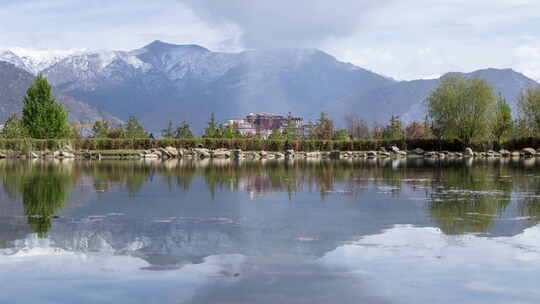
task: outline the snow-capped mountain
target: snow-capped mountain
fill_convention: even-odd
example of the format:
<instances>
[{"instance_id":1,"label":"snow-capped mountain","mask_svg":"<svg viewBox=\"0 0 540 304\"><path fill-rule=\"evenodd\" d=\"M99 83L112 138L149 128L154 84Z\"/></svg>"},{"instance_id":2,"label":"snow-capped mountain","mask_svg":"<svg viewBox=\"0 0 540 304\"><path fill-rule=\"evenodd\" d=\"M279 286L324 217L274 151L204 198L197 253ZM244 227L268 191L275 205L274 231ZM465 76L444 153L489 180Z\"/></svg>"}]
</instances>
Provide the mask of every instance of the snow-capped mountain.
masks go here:
<instances>
[{"instance_id":1,"label":"snow-capped mountain","mask_svg":"<svg viewBox=\"0 0 540 304\"><path fill-rule=\"evenodd\" d=\"M85 51L81 50L72 50L62 51L56 50L48 51L32 50L21 48L12 48L5 50L0 50L0 61L4 61L9 62L35 75L36 75L45 69L55 64L65 58Z\"/></svg>"},{"instance_id":2,"label":"snow-capped mountain","mask_svg":"<svg viewBox=\"0 0 540 304\"><path fill-rule=\"evenodd\" d=\"M127 52L119 51L88 52L67 57L42 71L52 83L66 94L125 118L130 115L140 117L147 127L156 130L162 127L166 120L178 121L187 120L199 131L204 126L206 117L212 110L222 119L240 116L249 112L291 112L315 118L322 109L330 112L336 99L348 95L354 88L369 89L393 82L393 80L352 65L338 61L333 57L321 51L312 49L286 49L251 51L236 53L214 52L196 45L174 45L157 40L141 48ZM195 121L194 117L201 117Z\"/></svg>"},{"instance_id":3,"label":"snow-capped mountain","mask_svg":"<svg viewBox=\"0 0 540 304\"><path fill-rule=\"evenodd\" d=\"M253 50L236 53L214 52L197 45L178 45L155 41L143 47L129 51L82 51L63 56L68 53L46 56L42 54L40 61L34 56L25 57L13 52L0 53L0 61L8 61L26 70L44 74L56 87L63 94L124 119L131 115L138 117L151 131L159 131L169 119L174 122L189 121L196 131L201 131L210 112L214 112L219 119L223 120L239 117L251 112L293 113L304 117L306 121L316 119L321 111L326 111L334 119L341 120L346 113L356 113L369 122L385 122L393 115L399 115L407 121L424 119L423 99L437 86L439 79L407 81L397 81L345 62L341 62L325 52L315 49L285 49ZM524 87L539 84L521 74L511 70L488 69L463 75L484 78L514 106L517 96Z\"/></svg>"}]
</instances>

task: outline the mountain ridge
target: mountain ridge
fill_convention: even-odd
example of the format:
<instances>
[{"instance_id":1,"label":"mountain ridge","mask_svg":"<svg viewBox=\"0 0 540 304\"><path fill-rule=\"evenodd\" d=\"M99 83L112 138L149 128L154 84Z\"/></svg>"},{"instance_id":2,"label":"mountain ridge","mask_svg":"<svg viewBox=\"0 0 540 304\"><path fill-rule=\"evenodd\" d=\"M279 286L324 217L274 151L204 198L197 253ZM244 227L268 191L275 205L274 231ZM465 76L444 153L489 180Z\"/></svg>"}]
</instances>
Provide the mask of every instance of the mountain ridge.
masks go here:
<instances>
[{"instance_id":1,"label":"mountain ridge","mask_svg":"<svg viewBox=\"0 0 540 304\"><path fill-rule=\"evenodd\" d=\"M399 115L405 121L424 119L423 99L438 85L441 78L399 81L342 61L318 49L281 49L249 50L233 53L215 52L194 44L178 45L156 40L140 48L128 51L88 51L67 56L41 71L61 93L83 102L94 108L107 112L124 119L131 115L139 117L145 126L154 131L163 127L168 119L177 122L184 120L189 121L197 132L202 130L211 111L222 119L241 117L250 112L294 113L309 119L316 119L321 111L328 112L333 119L341 120L345 114L356 113L371 123L378 122L385 123L393 115ZM458 73L467 77L480 77L485 79L508 100L513 110L516 110L516 99L522 89L528 86L538 86L537 82L511 69L486 68L468 73ZM450 71L441 77L457 73Z\"/></svg>"}]
</instances>

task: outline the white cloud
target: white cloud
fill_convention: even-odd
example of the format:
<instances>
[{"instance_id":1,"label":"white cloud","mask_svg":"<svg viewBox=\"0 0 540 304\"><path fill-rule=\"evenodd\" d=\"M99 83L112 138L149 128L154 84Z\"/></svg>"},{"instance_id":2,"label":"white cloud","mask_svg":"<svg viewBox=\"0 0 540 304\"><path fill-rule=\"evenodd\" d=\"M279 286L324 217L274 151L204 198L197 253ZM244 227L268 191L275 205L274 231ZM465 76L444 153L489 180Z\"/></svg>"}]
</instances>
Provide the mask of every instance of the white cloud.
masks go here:
<instances>
[{"instance_id":1,"label":"white cloud","mask_svg":"<svg viewBox=\"0 0 540 304\"><path fill-rule=\"evenodd\" d=\"M486 67L513 68L535 79L540 80L540 35L537 30L540 23L536 15L540 8L540 2L528 0L442 0L338 1L312 0L288 1L284 0L266 1L232 0L228 1L190 0L166 0L154 1L132 0L107 1L57 0L45 1L7 0L0 5L0 48L16 46L43 49L98 49L102 48L125 49L136 48L156 39L177 43L196 43L216 50L235 51L245 48L272 47L311 47L320 48L344 60L398 79L428 78L451 71L470 71Z\"/></svg>"}]
</instances>

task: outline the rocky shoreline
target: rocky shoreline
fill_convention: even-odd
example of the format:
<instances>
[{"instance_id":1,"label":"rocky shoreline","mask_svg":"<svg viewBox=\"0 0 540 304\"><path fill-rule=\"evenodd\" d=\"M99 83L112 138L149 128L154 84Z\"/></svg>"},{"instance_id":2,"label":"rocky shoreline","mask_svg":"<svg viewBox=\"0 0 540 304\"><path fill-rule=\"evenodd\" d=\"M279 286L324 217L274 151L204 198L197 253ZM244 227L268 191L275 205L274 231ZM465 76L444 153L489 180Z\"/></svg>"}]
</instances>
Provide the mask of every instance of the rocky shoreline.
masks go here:
<instances>
[{"instance_id":1,"label":"rocky shoreline","mask_svg":"<svg viewBox=\"0 0 540 304\"><path fill-rule=\"evenodd\" d=\"M467 147L463 152L439 151L426 151L419 149L404 151L395 146L380 149L376 151L322 151L304 152L289 150L282 152L258 151L244 151L236 149L217 149L213 150L201 147L188 149L169 147L146 150L135 150L117 151L113 150L103 151L74 151L70 146L66 146L61 149L54 151L17 152L13 151L0 154L0 158L25 159L147 159L165 160L170 159L264 159L349 159L372 158L394 158L417 157L438 159L453 158L477 158L540 157L540 149L525 148L520 151L509 151L504 149L497 151L490 150L483 152L476 152Z\"/></svg>"}]
</instances>

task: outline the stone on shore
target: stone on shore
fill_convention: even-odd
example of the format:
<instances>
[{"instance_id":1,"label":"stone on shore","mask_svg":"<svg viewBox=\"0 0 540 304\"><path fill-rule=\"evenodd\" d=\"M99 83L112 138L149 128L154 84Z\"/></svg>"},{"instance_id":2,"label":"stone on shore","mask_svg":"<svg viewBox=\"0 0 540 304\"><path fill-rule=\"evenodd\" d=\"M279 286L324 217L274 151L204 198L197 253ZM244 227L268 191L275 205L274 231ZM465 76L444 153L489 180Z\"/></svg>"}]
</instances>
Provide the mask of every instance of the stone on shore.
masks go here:
<instances>
[{"instance_id":1,"label":"stone on shore","mask_svg":"<svg viewBox=\"0 0 540 304\"><path fill-rule=\"evenodd\" d=\"M291 159L295 157L295 151L292 149L288 149L290 150L286 150L285 155L285 157Z\"/></svg>"},{"instance_id":2,"label":"stone on shore","mask_svg":"<svg viewBox=\"0 0 540 304\"><path fill-rule=\"evenodd\" d=\"M474 153L472 149L468 147L466 149L465 147L464 154L467 157L474 157Z\"/></svg>"},{"instance_id":3,"label":"stone on shore","mask_svg":"<svg viewBox=\"0 0 540 304\"><path fill-rule=\"evenodd\" d=\"M532 148L524 148L523 147L522 152L525 156L535 156L536 154L536 150Z\"/></svg>"},{"instance_id":4,"label":"stone on shore","mask_svg":"<svg viewBox=\"0 0 540 304\"><path fill-rule=\"evenodd\" d=\"M507 150L503 149L501 149L500 151L499 149L499 154L503 157L507 157L511 155L511 152Z\"/></svg>"},{"instance_id":5,"label":"stone on shore","mask_svg":"<svg viewBox=\"0 0 540 304\"><path fill-rule=\"evenodd\" d=\"M213 151L212 156L214 158L224 159L232 157L231 156L231 152L227 150L218 149L218 150Z\"/></svg>"},{"instance_id":6,"label":"stone on shore","mask_svg":"<svg viewBox=\"0 0 540 304\"><path fill-rule=\"evenodd\" d=\"M420 148L417 148L412 151L412 152L417 155L422 155L426 152L424 150Z\"/></svg>"},{"instance_id":7,"label":"stone on shore","mask_svg":"<svg viewBox=\"0 0 540 304\"><path fill-rule=\"evenodd\" d=\"M235 159L239 159L243 157L243 153L241 149L236 149L231 151L231 156Z\"/></svg>"},{"instance_id":8,"label":"stone on shore","mask_svg":"<svg viewBox=\"0 0 540 304\"><path fill-rule=\"evenodd\" d=\"M375 151L369 151L366 153L367 157L368 157L372 158L377 156L377 152Z\"/></svg>"}]
</instances>

